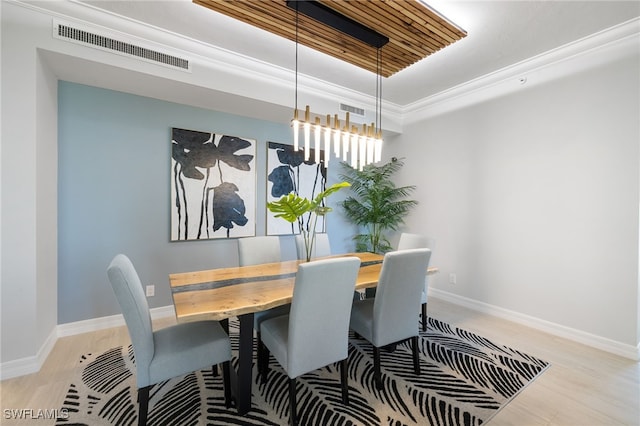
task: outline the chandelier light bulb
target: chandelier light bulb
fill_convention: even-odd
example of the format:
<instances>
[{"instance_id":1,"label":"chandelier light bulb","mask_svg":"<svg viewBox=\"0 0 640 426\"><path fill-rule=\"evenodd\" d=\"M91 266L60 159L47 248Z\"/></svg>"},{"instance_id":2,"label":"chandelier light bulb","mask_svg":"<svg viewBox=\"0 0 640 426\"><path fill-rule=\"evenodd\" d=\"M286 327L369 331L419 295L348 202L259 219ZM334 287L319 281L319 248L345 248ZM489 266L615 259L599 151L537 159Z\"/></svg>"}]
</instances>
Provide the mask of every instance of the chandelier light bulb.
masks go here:
<instances>
[{"instance_id":1,"label":"chandelier light bulb","mask_svg":"<svg viewBox=\"0 0 640 426\"><path fill-rule=\"evenodd\" d=\"M350 138L349 125L349 113L347 112L346 114L345 125L342 132L343 141L343 145L342 160L346 162L347 161L347 157L349 153Z\"/></svg>"},{"instance_id":2,"label":"chandelier light bulb","mask_svg":"<svg viewBox=\"0 0 640 426\"><path fill-rule=\"evenodd\" d=\"M341 153L341 148L340 144L341 138L340 127L340 123L337 113L334 117L334 127L333 131L334 135L334 148L335 152L334 153L336 157L339 157Z\"/></svg>"},{"instance_id":3,"label":"chandelier light bulb","mask_svg":"<svg viewBox=\"0 0 640 426\"><path fill-rule=\"evenodd\" d=\"M334 153L337 158L339 158L341 154L341 132L339 129L335 129L334 132Z\"/></svg>"},{"instance_id":4,"label":"chandelier light bulb","mask_svg":"<svg viewBox=\"0 0 640 426\"><path fill-rule=\"evenodd\" d=\"M366 151L367 144L366 129L366 125L363 124L362 132L359 136L358 140L359 148L359 170L362 171L364 166L367 161L367 149Z\"/></svg>"},{"instance_id":5,"label":"chandelier light bulb","mask_svg":"<svg viewBox=\"0 0 640 426\"><path fill-rule=\"evenodd\" d=\"M374 163L375 153L375 126L373 122L368 130L367 135L367 163Z\"/></svg>"},{"instance_id":6,"label":"chandelier light bulb","mask_svg":"<svg viewBox=\"0 0 640 426\"><path fill-rule=\"evenodd\" d=\"M382 135L380 131L376 136L375 143L375 149L374 162L377 162L376 163L381 161L381 152L383 140L382 139Z\"/></svg>"},{"instance_id":7,"label":"chandelier light bulb","mask_svg":"<svg viewBox=\"0 0 640 426\"><path fill-rule=\"evenodd\" d=\"M324 129L324 156L323 158L325 167L328 167L329 159L331 155L331 134L332 130L330 124L331 119L330 115L327 115L326 122Z\"/></svg>"},{"instance_id":8,"label":"chandelier light bulb","mask_svg":"<svg viewBox=\"0 0 640 426\"><path fill-rule=\"evenodd\" d=\"M351 137L351 145L350 149L351 163L351 167L355 169L358 167L358 142L359 136L355 127L352 128Z\"/></svg>"},{"instance_id":9,"label":"chandelier light bulb","mask_svg":"<svg viewBox=\"0 0 640 426\"><path fill-rule=\"evenodd\" d=\"M300 123L298 117L298 111L297 108L294 112L294 116L292 120L293 133L294 139L294 151L298 151L299 149L299 129Z\"/></svg>"},{"instance_id":10,"label":"chandelier light bulb","mask_svg":"<svg viewBox=\"0 0 640 426\"><path fill-rule=\"evenodd\" d=\"M309 106L306 106L305 113L305 119L303 124L304 136L304 153L305 161L308 161L310 157L310 148L311 142L310 140L311 124L309 120L310 114L310 110Z\"/></svg>"},{"instance_id":11,"label":"chandelier light bulb","mask_svg":"<svg viewBox=\"0 0 640 426\"><path fill-rule=\"evenodd\" d=\"M330 115L326 115L326 120L324 125L318 115L311 119L310 107L306 105L304 120L299 120L298 109L294 110L294 116L291 123L293 129L294 151L302 150L300 139L300 127L302 127L303 138L304 160L309 162L312 147L314 151L314 163L322 163L327 168L332 152L337 157L342 157L342 161L349 162L355 168L362 170L365 165L379 162L381 158L382 134L376 127L374 122L370 125L362 124L362 128L359 132L357 125L350 125L350 117L347 111L343 128L336 114L332 124ZM331 145L332 141L334 145L332 150ZM324 150L324 155L320 152Z\"/></svg>"},{"instance_id":12,"label":"chandelier light bulb","mask_svg":"<svg viewBox=\"0 0 640 426\"><path fill-rule=\"evenodd\" d=\"M311 145L310 138L311 124L307 122L303 122L304 138L304 149L305 161L308 161L310 156L310 143Z\"/></svg>"},{"instance_id":13,"label":"chandelier light bulb","mask_svg":"<svg viewBox=\"0 0 640 426\"><path fill-rule=\"evenodd\" d=\"M322 137L322 127L320 123L320 118L316 117L314 128L314 162L319 165L320 161L320 156Z\"/></svg>"}]
</instances>

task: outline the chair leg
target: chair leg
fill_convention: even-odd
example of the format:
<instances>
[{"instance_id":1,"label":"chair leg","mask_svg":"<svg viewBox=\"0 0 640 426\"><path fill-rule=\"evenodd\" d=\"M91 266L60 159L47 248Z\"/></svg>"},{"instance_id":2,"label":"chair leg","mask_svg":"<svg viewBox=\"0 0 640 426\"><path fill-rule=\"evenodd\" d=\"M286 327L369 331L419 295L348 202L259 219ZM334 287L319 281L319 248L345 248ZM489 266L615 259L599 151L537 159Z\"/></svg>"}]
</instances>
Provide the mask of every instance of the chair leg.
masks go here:
<instances>
[{"instance_id":1,"label":"chair leg","mask_svg":"<svg viewBox=\"0 0 640 426\"><path fill-rule=\"evenodd\" d=\"M262 346L261 356L263 360L259 360L259 364L261 364L261 372L259 369L258 374L262 377L261 379L262 383L266 383L268 375L270 369L269 367L269 363L270 351L265 345L260 342Z\"/></svg>"},{"instance_id":2,"label":"chair leg","mask_svg":"<svg viewBox=\"0 0 640 426\"><path fill-rule=\"evenodd\" d=\"M296 378L289 378L289 388L290 410L290 421L292 426L297 426L298 422L296 410Z\"/></svg>"},{"instance_id":3,"label":"chair leg","mask_svg":"<svg viewBox=\"0 0 640 426\"><path fill-rule=\"evenodd\" d=\"M422 318L422 331L425 332L427 331L427 303L423 303L421 306L422 310L422 314L421 312Z\"/></svg>"},{"instance_id":4,"label":"chair leg","mask_svg":"<svg viewBox=\"0 0 640 426\"><path fill-rule=\"evenodd\" d=\"M224 319L219 321L222 327L225 332L225 333L229 334L229 320L228 319Z\"/></svg>"},{"instance_id":5,"label":"chair leg","mask_svg":"<svg viewBox=\"0 0 640 426\"><path fill-rule=\"evenodd\" d=\"M263 372L264 366L264 355L265 347L261 339L261 334L258 330L256 333L257 348L256 349L257 355L256 353L258 375L259 375Z\"/></svg>"},{"instance_id":6,"label":"chair leg","mask_svg":"<svg viewBox=\"0 0 640 426\"><path fill-rule=\"evenodd\" d=\"M138 401L139 405L138 422L138 426L146 426L147 420L148 409L149 397L150 386L145 387L138 389Z\"/></svg>"},{"instance_id":7,"label":"chair leg","mask_svg":"<svg viewBox=\"0 0 640 426\"><path fill-rule=\"evenodd\" d=\"M228 335L229 331L229 328L228 319L224 319L220 321L219 322L224 330ZM218 365L213 365L212 371L213 375L213 377L217 377L219 373L218 369Z\"/></svg>"},{"instance_id":8,"label":"chair leg","mask_svg":"<svg viewBox=\"0 0 640 426\"><path fill-rule=\"evenodd\" d=\"M341 361L341 373L342 395L342 400L344 405L349 405L348 381L348 358L346 358Z\"/></svg>"},{"instance_id":9,"label":"chair leg","mask_svg":"<svg viewBox=\"0 0 640 426\"><path fill-rule=\"evenodd\" d=\"M225 361L222 366L223 384L225 404L225 408L230 408L232 405L231 382L230 381L230 361Z\"/></svg>"},{"instance_id":10,"label":"chair leg","mask_svg":"<svg viewBox=\"0 0 640 426\"><path fill-rule=\"evenodd\" d=\"M379 348L374 346L373 348L374 362L374 378L375 384L377 389L380 390L383 388L381 377L380 354L380 350Z\"/></svg>"},{"instance_id":11,"label":"chair leg","mask_svg":"<svg viewBox=\"0 0 640 426\"><path fill-rule=\"evenodd\" d=\"M419 354L418 347L419 341L418 336L414 336L411 338L412 342L412 348L413 356L414 370L416 375L420 375L420 369Z\"/></svg>"}]
</instances>

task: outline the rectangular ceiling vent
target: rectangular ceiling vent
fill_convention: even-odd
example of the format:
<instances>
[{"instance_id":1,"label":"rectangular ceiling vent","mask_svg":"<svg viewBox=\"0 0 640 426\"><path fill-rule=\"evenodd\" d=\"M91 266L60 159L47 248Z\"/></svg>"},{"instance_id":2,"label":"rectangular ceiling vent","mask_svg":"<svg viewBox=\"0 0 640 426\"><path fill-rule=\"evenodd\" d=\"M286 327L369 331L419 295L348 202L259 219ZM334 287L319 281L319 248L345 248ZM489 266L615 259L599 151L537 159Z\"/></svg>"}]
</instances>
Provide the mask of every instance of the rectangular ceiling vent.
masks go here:
<instances>
[{"instance_id":1,"label":"rectangular ceiling vent","mask_svg":"<svg viewBox=\"0 0 640 426\"><path fill-rule=\"evenodd\" d=\"M139 58L147 61L183 70L190 71L190 65L189 60L151 49L122 41L60 23L54 23L54 37L60 39L94 47L114 53L118 53L126 56Z\"/></svg>"},{"instance_id":2,"label":"rectangular ceiling vent","mask_svg":"<svg viewBox=\"0 0 640 426\"><path fill-rule=\"evenodd\" d=\"M354 106L340 103L340 110L345 112L349 112L349 113L364 117L365 115L365 111L363 108L359 108Z\"/></svg>"}]
</instances>

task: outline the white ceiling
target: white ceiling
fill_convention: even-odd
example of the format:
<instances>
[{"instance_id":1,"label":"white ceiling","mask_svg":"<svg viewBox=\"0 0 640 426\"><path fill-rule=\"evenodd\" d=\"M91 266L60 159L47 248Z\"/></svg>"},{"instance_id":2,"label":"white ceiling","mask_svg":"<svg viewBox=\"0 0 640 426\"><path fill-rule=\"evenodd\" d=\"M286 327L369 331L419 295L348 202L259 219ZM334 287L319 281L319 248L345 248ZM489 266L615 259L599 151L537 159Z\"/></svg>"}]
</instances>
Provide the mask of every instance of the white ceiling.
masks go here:
<instances>
[{"instance_id":1,"label":"white ceiling","mask_svg":"<svg viewBox=\"0 0 640 426\"><path fill-rule=\"evenodd\" d=\"M474 79L488 74L640 16L640 1L484 1L433 0L428 3L467 31L467 37L384 80L382 94L385 101L404 106ZM295 69L294 44L287 40L192 3L188 0L157 1L153 0L114 0L108 1L84 1L92 6L189 37L193 39L288 69ZM371 95L375 93L375 75L349 64L300 46L298 66L300 73Z\"/></svg>"}]
</instances>

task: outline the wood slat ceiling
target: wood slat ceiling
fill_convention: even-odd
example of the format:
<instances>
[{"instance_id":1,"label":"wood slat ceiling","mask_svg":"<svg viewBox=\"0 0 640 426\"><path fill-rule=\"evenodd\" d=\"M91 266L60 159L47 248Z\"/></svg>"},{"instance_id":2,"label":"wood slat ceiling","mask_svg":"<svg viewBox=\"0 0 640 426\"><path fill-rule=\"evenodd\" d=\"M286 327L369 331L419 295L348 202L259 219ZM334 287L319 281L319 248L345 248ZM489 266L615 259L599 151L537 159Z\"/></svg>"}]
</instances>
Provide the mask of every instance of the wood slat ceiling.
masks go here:
<instances>
[{"instance_id":1,"label":"wood slat ceiling","mask_svg":"<svg viewBox=\"0 0 640 426\"><path fill-rule=\"evenodd\" d=\"M382 76L388 77L418 61L466 36L466 32L416 0L318 0L323 4L348 17L388 37L390 41L382 49ZM295 42L295 11L287 6L284 0L193 0L193 2L213 10L288 39ZM376 49L350 36L316 21L300 13L299 20L298 40L301 44L365 69L376 73Z\"/></svg>"}]
</instances>

